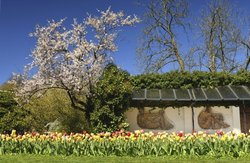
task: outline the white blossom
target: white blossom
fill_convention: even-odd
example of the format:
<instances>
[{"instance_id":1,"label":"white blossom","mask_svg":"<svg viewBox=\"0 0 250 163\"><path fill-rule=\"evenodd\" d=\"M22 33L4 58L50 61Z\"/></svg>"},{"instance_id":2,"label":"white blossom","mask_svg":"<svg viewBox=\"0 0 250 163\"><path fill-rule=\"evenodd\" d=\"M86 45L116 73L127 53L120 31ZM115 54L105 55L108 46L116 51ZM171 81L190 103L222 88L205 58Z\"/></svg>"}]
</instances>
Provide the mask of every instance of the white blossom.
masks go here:
<instances>
[{"instance_id":1,"label":"white blossom","mask_svg":"<svg viewBox=\"0 0 250 163\"><path fill-rule=\"evenodd\" d=\"M110 59L110 54L118 49L115 42L117 35L117 28L126 25L131 26L140 21L136 16L125 16L123 12L114 13L109 7L106 11L99 11L100 15L98 16L93 16L89 15L84 21L80 23L75 19L72 25L72 28L67 30L63 25L65 18L57 22L53 20L48 22L48 26L36 26L35 32L29 35L36 38L37 40L36 46L31 55L32 59L32 62L26 66L24 74L21 76L17 76L14 79L18 85L18 95L26 98L41 90L45 90L51 88L57 88L64 89L72 95L79 94L83 94L88 95L90 91L90 85L94 86L98 81L103 71L105 65ZM92 29L95 33L93 37L91 32L87 32Z\"/></svg>"}]
</instances>

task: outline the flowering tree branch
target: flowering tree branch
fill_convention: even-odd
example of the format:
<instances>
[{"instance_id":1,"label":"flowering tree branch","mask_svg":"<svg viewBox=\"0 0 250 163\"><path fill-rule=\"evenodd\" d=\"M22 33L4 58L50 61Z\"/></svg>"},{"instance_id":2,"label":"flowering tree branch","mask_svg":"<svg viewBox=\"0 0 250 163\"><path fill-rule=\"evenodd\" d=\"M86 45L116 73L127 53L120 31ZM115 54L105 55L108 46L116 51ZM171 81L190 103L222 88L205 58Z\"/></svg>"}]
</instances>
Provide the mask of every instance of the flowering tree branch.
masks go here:
<instances>
[{"instance_id":1,"label":"flowering tree branch","mask_svg":"<svg viewBox=\"0 0 250 163\"><path fill-rule=\"evenodd\" d=\"M82 95L89 96L91 93L91 88L96 85L102 73L105 66L110 60L110 54L118 49L115 43L119 27L126 26L132 26L140 20L135 16L125 16L123 12L119 12L115 13L108 8L106 11L99 11L99 16L93 16L89 15L84 21L80 23L75 20L71 29L66 29L63 25L64 19L57 22L53 20L48 22L48 26L37 26L34 33L29 35L37 39L36 46L31 55L32 62L25 67L24 75L16 76L13 81L18 85L17 94L24 99L28 99L43 90L54 88L66 90L73 106L83 105L87 104L77 96Z\"/></svg>"}]
</instances>

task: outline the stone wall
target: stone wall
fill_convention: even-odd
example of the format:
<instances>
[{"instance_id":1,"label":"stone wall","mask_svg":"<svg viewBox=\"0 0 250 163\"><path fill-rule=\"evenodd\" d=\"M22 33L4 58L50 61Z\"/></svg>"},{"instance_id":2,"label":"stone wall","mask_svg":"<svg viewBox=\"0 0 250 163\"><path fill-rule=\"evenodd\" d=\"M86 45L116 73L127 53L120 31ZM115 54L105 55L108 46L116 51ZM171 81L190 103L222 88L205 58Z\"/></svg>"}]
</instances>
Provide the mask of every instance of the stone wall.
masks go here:
<instances>
[{"instance_id":1,"label":"stone wall","mask_svg":"<svg viewBox=\"0 0 250 163\"><path fill-rule=\"evenodd\" d=\"M177 108L169 107L162 109L155 107L154 108L150 107L145 107L140 109L136 108L131 108L125 113L127 121L130 125L130 130L132 131L140 129L144 129L146 131L155 131L153 132L165 131L169 133L174 132L182 131L188 133L193 131L206 131L210 133L213 133L218 130L221 129L226 132L233 130L240 130L240 122L239 107L231 106L227 108L223 106L218 106L209 108L203 107L194 107L192 112L192 107L183 107Z\"/></svg>"}]
</instances>

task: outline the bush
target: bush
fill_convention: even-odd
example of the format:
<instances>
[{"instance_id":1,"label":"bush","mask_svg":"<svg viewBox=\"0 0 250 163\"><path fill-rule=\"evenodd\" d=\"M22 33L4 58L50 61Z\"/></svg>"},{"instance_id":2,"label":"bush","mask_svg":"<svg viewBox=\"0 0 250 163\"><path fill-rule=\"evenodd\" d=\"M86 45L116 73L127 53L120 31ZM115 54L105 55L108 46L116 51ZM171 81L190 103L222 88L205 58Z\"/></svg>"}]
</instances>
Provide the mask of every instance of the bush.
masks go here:
<instances>
[{"instance_id":1,"label":"bush","mask_svg":"<svg viewBox=\"0 0 250 163\"><path fill-rule=\"evenodd\" d=\"M29 112L22 107L18 105L18 104L15 100L15 95L13 92L9 91L0 91L0 133L7 132L9 132L13 129L15 129L19 132L23 132L30 129L28 120L29 114Z\"/></svg>"},{"instance_id":2,"label":"bush","mask_svg":"<svg viewBox=\"0 0 250 163\"><path fill-rule=\"evenodd\" d=\"M93 132L110 131L114 131L127 126L124 120L124 113L128 108L131 100L131 96L133 88L129 79L129 74L126 72L116 67L116 66L112 64L107 66L103 74L102 79L98 82L97 86L94 91L94 97L93 101L94 107L93 111L91 114L91 124L93 128Z\"/></svg>"},{"instance_id":3,"label":"bush","mask_svg":"<svg viewBox=\"0 0 250 163\"><path fill-rule=\"evenodd\" d=\"M210 88L219 86L232 85L250 85L250 72L248 71L239 71L238 73L232 74L225 72L209 72L195 71L191 73L189 72L184 72L172 71L162 74L145 74L133 76L131 79L132 83L132 85L138 89L146 89L144 88L150 89L155 88L153 89L170 88L186 88L184 89L193 88Z\"/></svg>"}]
</instances>

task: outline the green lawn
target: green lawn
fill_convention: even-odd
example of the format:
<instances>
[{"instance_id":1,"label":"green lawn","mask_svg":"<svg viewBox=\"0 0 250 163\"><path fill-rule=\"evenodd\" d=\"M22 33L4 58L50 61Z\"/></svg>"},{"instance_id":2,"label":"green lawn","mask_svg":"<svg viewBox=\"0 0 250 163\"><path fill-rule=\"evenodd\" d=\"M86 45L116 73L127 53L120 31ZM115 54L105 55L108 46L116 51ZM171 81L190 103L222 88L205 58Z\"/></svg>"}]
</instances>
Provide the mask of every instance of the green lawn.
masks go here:
<instances>
[{"instance_id":1,"label":"green lawn","mask_svg":"<svg viewBox=\"0 0 250 163\"><path fill-rule=\"evenodd\" d=\"M55 163L65 163L96 162L112 162L116 163L117 162L121 163L128 162L136 162L149 163L156 162L154 163L163 162L178 162L193 163L197 162L210 163L218 162L233 163L237 161L238 162L250 162L250 156L238 159L226 158L215 159L202 157L198 158L194 158L166 157L123 157L111 156L107 157L107 156L103 157L97 156L99 157L90 156L92 157L83 156L79 157L75 156L55 156L35 155L4 155L0 156L0 162L7 163L34 163L32 162L39 163L45 162L48 163L50 162Z\"/></svg>"}]
</instances>

